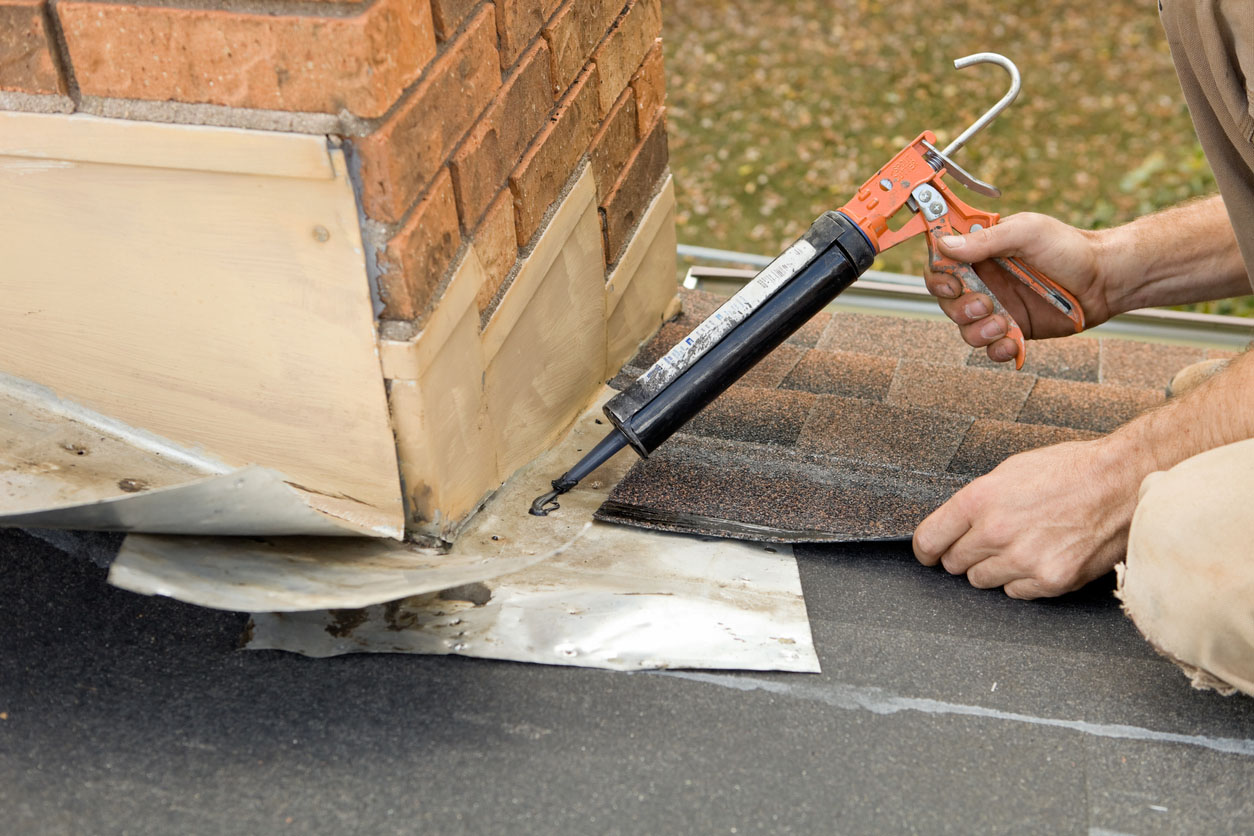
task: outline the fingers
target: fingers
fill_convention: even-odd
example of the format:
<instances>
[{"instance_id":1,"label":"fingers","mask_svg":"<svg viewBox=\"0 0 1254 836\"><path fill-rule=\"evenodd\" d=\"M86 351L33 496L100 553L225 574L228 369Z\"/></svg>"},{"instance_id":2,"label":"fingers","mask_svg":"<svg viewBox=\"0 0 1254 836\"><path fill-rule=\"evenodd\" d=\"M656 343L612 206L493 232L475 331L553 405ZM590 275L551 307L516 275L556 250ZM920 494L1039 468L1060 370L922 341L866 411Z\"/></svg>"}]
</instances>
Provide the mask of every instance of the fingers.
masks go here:
<instances>
[{"instance_id":1,"label":"fingers","mask_svg":"<svg viewBox=\"0 0 1254 836\"><path fill-rule=\"evenodd\" d=\"M956 494L946 503L926 518L917 528L912 539L912 546L916 557L923 565L934 566L971 527L971 519L964 496L965 489Z\"/></svg>"},{"instance_id":2,"label":"fingers","mask_svg":"<svg viewBox=\"0 0 1254 836\"><path fill-rule=\"evenodd\" d=\"M940 252L948 257L969 263L983 261L994 257L1017 256L1024 255L1024 250L1040 239L1041 224L1044 217L1029 212L1007 217L997 225L959 236L946 236L938 239Z\"/></svg>"},{"instance_id":3,"label":"fingers","mask_svg":"<svg viewBox=\"0 0 1254 836\"><path fill-rule=\"evenodd\" d=\"M967 344L978 348L992 345L1007 335L1007 326L1004 316L994 315L978 320L967 325L962 325L959 329L962 337Z\"/></svg>"},{"instance_id":4,"label":"fingers","mask_svg":"<svg viewBox=\"0 0 1254 836\"><path fill-rule=\"evenodd\" d=\"M1032 600L1044 597L1050 597L1036 578L1019 578L1004 585L1004 590L1007 596L1021 600Z\"/></svg>"},{"instance_id":5,"label":"fingers","mask_svg":"<svg viewBox=\"0 0 1254 836\"><path fill-rule=\"evenodd\" d=\"M1001 363L1014 361L1017 357L1018 345L1013 339L1007 338L1003 338L995 341L987 346L986 353L989 358L995 362Z\"/></svg>"},{"instance_id":6,"label":"fingers","mask_svg":"<svg viewBox=\"0 0 1254 836\"><path fill-rule=\"evenodd\" d=\"M955 299L962 295L963 289L961 283L952 276L946 274L934 273L930 269L925 271L924 277L927 290L934 296L941 300Z\"/></svg>"},{"instance_id":7,"label":"fingers","mask_svg":"<svg viewBox=\"0 0 1254 836\"><path fill-rule=\"evenodd\" d=\"M966 575L969 583L974 587L981 589L992 589L1020 582L1030 578L1030 573L1016 561L1005 555L997 555L976 564L966 571Z\"/></svg>"},{"instance_id":8,"label":"fingers","mask_svg":"<svg viewBox=\"0 0 1254 836\"><path fill-rule=\"evenodd\" d=\"M1008 325L1004 316L992 314L992 304L986 294L968 293L956 298L938 298L938 304L947 317L958 325L963 341L976 348L993 347L1000 341L1005 343L989 354L991 358L999 362L1014 359L1018 347L1013 340L1005 339Z\"/></svg>"}]
</instances>

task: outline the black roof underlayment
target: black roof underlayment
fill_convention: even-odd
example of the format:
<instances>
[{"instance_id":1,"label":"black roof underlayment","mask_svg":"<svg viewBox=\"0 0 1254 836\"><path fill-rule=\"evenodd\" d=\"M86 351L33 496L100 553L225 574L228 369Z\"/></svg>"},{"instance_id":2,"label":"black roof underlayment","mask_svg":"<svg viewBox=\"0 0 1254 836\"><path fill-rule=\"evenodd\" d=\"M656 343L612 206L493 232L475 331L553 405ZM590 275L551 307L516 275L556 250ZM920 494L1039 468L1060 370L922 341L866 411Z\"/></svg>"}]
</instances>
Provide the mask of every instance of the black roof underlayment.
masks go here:
<instances>
[{"instance_id":1,"label":"black roof underlayment","mask_svg":"<svg viewBox=\"0 0 1254 836\"><path fill-rule=\"evenodd\" d=\"M1225 353L1178 346L1083 336L1029 343L1024 370L991 363L982 351L967 347L949 322L843 312L817 316L644 461L637 463L596 513L597 519L647 528L775 542L848 542L909 539L918 523L966 483L1017 452L1060 442L1093 438L1160 404L1170 377L1188 363ZM684 313L664 326L612 383L624 387L713 311L722 301L707 293L684 291Z\"/></svg>"}]
</instances>

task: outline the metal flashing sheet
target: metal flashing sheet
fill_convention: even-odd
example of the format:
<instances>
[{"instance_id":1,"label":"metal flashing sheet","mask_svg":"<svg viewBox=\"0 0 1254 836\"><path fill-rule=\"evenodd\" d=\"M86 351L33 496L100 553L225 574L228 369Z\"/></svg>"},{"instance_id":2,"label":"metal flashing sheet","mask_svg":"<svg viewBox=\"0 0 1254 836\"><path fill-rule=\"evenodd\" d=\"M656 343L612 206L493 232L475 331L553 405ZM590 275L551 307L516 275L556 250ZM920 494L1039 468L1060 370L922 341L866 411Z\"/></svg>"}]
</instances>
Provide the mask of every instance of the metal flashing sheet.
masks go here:
<instances>
[{"instance_id":1,"label":"metal flashing sheet","mask_svg":"<svg viewBox=\"0 0 1254 836\"><path fill-rule=\"evenodd\" d=\"M0 375L0 527L109 531L138 531L174 534L269 536L286 535L378 535L372 521L357 521L350 503L314 494L288 482L283 474L258 466L232 469L202 453L129 426L57 396L46 387Z\"/></svg>"},{"instance_id":2,"label":"metal flashing sheet","mask_svg":"<svg viewBox=\"0 0 1254 836\"><path fill-rule=\"evenodd\" d=\"M366 608L328 612L259 613L252 618L246 646L250 649L282 649L317 657L356 652L432 653L614 669L707 668L817 672L819 668L792 548L651 532L587 521L635 459L630 452L621 453L561 499L561 510L542 519L526 513L534 496L607 431L598 409L611 393L607 389L594 408L581 418L566 439L520 472L495 495L459 540L452 553L479 553L491 548L514 553L538 552L583 532L570 546L521 570L442 592L413 596Z\"/></svg>"}]
</instances>

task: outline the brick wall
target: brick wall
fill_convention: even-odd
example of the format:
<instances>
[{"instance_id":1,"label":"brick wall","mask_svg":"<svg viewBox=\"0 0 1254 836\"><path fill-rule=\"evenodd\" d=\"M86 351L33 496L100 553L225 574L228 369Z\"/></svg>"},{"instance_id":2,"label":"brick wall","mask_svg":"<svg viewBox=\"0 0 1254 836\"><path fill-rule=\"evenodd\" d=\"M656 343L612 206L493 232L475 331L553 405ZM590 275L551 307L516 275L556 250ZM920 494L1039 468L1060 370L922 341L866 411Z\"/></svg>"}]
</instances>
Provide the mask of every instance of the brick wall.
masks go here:
<instances>
[{"instance_id":1,"label":"brick wall","mask_svg":"<svg viewBox=\"0 0 1254 836\"><path fill-rule=\"evenodd\" d=\"M354 160L368 246L375 251L384 320L421 320L432 311L464 247L473 241L487 275L477 303L485 319L545 224L545 218L586 160L594 171L608 275L664 178L667 165L659 0L190 0L161 5L77 0L0 0L0 108L327 133L345 137Z\"/></svg>"}]
</instances>

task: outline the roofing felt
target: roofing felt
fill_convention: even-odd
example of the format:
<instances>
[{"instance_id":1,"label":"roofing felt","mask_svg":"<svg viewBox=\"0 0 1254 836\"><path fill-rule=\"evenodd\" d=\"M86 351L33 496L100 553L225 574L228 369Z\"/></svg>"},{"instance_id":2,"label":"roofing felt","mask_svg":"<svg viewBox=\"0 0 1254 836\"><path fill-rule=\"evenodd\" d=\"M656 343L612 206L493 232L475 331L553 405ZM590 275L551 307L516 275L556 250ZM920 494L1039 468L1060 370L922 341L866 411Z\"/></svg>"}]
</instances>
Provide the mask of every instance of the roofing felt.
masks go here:
<instances>
[{"instance_id":1,"label":"roofing felt","mask_svg":"<svg viewBox=\"0 0 1254 836\"><path fill-rule=\"evenodd\" d=\"M783 542L845 542L909 538L920 521L966 483L1018 452L1065 441L1095 438L1163 402L1165 385L1178 369L1209 354L1204 349L1085 336L1030 342L1024 370L990 363L982 350L972 351L949 322L842 312L817 316L644 461L637 463L596 513L598 519L658 529ZM684 313L664 326L613 382L624 387L722 302L710 294L684 291Z\"/></svg>"},{"instance_id":2,"label":"roofing felt","mask_svg":"<svg viewBox=\"0 0 1254 836\"><path fill-rule=\"evenodd\" d=\"M0 724L0 816L6 833L221 833L435 831L452 834L721 833L1235 833L1247 831L1254 812L1254 700L1193 691L1186 677L1153 651L1119 609L1108 580L1062 598L1025 603L917 563L905 544L806 545L796 551L822 675L672 671L646 675L444 656L357 654L316 661L290 653L235 650L246 616L109 587L102 568L62 554L20 531L0 531Z\"/></svg>"}]
</instances>

